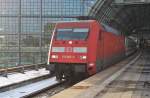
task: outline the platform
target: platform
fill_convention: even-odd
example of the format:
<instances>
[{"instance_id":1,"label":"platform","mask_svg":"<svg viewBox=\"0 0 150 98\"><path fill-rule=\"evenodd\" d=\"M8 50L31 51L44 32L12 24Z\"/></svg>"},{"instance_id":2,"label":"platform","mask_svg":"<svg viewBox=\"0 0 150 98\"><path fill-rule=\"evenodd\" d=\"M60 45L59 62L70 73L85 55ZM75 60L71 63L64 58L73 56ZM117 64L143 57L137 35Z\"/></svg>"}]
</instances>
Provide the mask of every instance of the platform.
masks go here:
<instances>
[{"instance_id":1,"label":"platform","mask_svg":"<svg viewBox=\"0 0 150 98\"><path fill-rule=\"evenodd\" d=\"M113 81L123 72L131 65L140 57L140 55L136 55L136 58L134 58L135 56L135 55L131 57L130 57L123 61L99 73L79 83L78 83L75 85L55 95L49 98L100 98L98 97L101 92L103 92L103 91L107 85L108 85ZM121 98L119 97L113 97L111 96L113 95L109 95L112 97L105 97L106 98Z\"/></svg>"}]
</instances>

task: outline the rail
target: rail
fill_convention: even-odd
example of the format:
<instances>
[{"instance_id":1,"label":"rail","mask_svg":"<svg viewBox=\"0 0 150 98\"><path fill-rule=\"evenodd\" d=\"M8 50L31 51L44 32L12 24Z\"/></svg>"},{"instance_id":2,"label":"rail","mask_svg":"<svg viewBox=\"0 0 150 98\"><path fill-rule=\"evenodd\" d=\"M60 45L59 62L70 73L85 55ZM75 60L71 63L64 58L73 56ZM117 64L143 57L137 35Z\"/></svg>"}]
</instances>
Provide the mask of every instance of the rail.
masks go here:
<instances>
[{"instance_id":1,"label":"rail","mask_svg":"<svg viewBox=\"0 0 150 98\"><path fill-rule=\"evenodd\" d=\"M39 64L27 65L23 65L12 67L1 68L0 71L0 75L5 76L3 77L7 77L8 73L17 72L23 73L27 70L34 70L32 69L37 70L41 68L46 68L47 63L46 65L46 63L41 63L43 64Z\"/></svg>"}]
</instances>

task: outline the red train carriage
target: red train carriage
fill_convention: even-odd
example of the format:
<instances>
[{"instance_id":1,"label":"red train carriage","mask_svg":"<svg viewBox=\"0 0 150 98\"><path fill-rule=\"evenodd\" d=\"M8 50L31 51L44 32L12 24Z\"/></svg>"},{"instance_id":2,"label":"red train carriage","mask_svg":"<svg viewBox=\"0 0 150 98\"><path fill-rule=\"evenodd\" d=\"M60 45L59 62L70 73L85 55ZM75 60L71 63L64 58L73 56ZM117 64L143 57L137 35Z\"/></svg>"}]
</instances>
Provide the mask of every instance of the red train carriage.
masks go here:
<instances>
[{"instance_id":1,"label":"red train carriage","mask_svg":"<svg viewBox=\"0 0 150 98\"><path fill-rule=\"evenodd\" d=\"M124 57L125 57L125 37L121 35L118 34L119 32L104 24L100 24L95 20L87 20L89 21L69 22L62 22L57 24L52 36L49 52L48 62L50 65L50 69L56 73L56 76L58 80L60 80L64 78L66 79L70 79L71 77L78 76L82 76L80 75L87 76L92 75L106 67L120 60Z\"/></svg>"}]
</instances>

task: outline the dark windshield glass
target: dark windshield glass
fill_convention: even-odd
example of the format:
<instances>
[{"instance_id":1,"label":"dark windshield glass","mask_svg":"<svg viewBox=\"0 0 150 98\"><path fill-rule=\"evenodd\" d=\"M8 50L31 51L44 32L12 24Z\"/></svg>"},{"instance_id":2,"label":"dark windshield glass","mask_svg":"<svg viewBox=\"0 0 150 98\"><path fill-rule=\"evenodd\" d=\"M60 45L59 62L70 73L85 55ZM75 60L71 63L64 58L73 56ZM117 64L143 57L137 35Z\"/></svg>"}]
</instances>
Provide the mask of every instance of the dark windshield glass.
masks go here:
<instances>
[{"instance_id":1,"label":"dark windshield glass","mask_svg":"<svg viewBox=\"0 0 150 98\"><path fill-rule=\"evenodd\" d=\"M57 29L56 32L56 40L86 40L88 36L89 29L87 28L77 28L73 29Z\"/></svg>"}]
</instances>

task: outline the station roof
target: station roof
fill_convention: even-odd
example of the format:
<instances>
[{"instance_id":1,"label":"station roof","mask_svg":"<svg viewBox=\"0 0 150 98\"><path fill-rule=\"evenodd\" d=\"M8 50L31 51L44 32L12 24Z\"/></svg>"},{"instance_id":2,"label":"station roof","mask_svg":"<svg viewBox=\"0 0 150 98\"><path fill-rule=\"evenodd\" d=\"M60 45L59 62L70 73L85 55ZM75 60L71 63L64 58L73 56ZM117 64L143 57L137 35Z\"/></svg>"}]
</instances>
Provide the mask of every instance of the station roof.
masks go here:
<instances>
[{"instance_id":1,"label":"station roof","mask_svg":"<svg viewBox=\"0 0 150 98\"><path fill-rule=\"evenodd\" d=\"M90 16L94 17L101 22L105 23L112 26L113 27L119 30L123 33L127 35L138 34L136 33L146 34L145 38L150 38L150 36L147 35L150 30L150 0L96 0L94 6L92 7L90 12L89 15Z\"/></svg>"}]
</instances>

